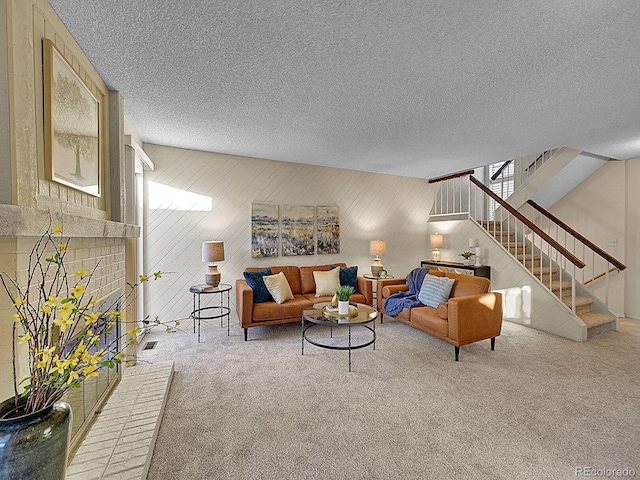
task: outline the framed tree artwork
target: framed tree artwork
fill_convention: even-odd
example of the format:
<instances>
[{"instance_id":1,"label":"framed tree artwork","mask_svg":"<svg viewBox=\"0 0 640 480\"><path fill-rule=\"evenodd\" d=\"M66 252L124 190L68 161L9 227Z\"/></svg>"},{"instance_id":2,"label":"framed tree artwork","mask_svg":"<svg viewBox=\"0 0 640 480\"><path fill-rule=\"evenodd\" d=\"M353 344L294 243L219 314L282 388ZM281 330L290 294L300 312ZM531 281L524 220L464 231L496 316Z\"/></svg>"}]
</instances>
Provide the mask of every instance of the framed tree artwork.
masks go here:
<instances>
[{"instance_id":1,"label":"framed tree artwork","mask_svg":"<svg viewBox=\"0 0 640 480\"><path fill-rule=\"evenodd\" d=\"M46 173L49 179L95 196L100 196L100 144L100 102L58 50L50 39L44 39L45 156Z\"/></svg>"}]
</instances>

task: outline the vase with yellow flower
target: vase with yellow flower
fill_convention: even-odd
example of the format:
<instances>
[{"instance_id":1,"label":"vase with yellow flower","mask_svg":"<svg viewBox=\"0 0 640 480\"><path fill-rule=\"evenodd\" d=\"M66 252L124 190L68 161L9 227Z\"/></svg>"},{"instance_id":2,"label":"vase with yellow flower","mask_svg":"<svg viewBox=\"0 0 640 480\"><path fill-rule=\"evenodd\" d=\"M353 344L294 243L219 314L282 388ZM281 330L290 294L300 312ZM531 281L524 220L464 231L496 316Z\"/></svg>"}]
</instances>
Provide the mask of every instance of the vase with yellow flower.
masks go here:
<instances>
[{"instance_id":1,"label":"vase with yellow flower","mask_svg":"<svg viewBox=\"0 0 640 480\"><path fill-rule=\"evenodd\" d=\"M28 267L22 283L5 273L0 273L0 280L13 308L13 396L0 404L0 478L41 479L63 479L65 474L72 413L70 405L62 400L68 389L79 388L84 381L115 367L125 359L122 350L128 344L135 344L140 330L136 321L127 330L124 312L129 302L134 301L136 290L140 283L149 279L142 275L137 284L128 284L127 291L119 296L110 306L100 302L90 293L89 287L99 262L90 270L67 271L65 259L70 239L62 238L62 228L49 226L47 232L36 241L28 257ZM25 356L29 371L25 378L19 379L18 363ZM118 322L125 325L126 334L113 334L120 331ZM153 279L161 278L161 272L155 272Z\"/></svg>"}]
</instances>

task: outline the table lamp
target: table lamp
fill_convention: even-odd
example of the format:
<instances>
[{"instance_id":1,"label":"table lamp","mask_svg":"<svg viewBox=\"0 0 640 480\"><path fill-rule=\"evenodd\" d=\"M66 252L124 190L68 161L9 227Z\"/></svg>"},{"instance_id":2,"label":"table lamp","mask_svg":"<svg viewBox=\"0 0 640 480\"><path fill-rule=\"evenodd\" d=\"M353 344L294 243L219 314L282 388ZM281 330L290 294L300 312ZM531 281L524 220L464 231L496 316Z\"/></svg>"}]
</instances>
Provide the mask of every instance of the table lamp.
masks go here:
<instances>
[{"instance_id":1,"label":"table lamp","mask_svg":"<svg viewBox=\"0 0 640 480\"><path fill-rule=\"evenodd\" d=\"M202 262L209 262L208 270L205 274L205 283L215 287L220 283L221 275L217 268L216 262L225 260L224 253L224 245L222 241L206 241L202 243Z\"/></svg>"},{"instance_id":2,"label":"table lamp","mask_svg":"<svg viewBox=\"0 0 640 480\"><path fill-rule=\"evenodd\" d=\"M376 256L371 267L371 271L374 276L378 277L383 269L383 266L379 255L386 255L386 241L382 240L371 240L370 243L370 255L374 255Z\"/></svg>"},{"instance_id":3,"label":"table lamp","mask_svg":"<svg viewBox=\"0 0 640 480\"><path fill-rule=\"evenodd\" d=\"M430 245L432 249L431 256L432 261L441 261L441 253L438 249L443 247L443 235L437 233L430 235Z\"/></svg>"}]
</instances>

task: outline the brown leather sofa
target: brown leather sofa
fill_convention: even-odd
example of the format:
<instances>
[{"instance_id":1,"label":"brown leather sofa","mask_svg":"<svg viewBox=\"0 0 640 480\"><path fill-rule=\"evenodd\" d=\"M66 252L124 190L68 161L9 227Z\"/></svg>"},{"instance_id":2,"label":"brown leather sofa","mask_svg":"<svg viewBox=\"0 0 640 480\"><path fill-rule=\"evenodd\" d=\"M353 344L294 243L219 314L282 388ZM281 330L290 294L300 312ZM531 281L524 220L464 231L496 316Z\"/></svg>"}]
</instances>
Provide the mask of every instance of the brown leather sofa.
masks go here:
<instances>
[{"instance_id":1,"label":"brown leather sofa","mask_svg":"<svg viewBox=\"0 0 640 480\"><path fill-rule=\"evenodd\" d=\"M345 263L334 263L336 264L313 266L270 266L272 274L284 273L294 296L293 300L288 300L281 304L272 301L253 303L253 291L243 278L236 280L236 308L241 327L244 329L244 338L246 342L248 335L248 328L254 327L296 322L300 322L303 309L311 307L314 303L331 301L332 296L315 297L316 287L313 271L329 271L332 265L346 267ZM351 294L350 301L373 306L373 285L371 280L357 276L357 293ZM258 271L267 267L251 267L244 271Z\"/></svg>"},{"instance_id":2,"label":"brown leather sofa","mask_svg":"<svg viewBox=\"0 0 640 480\"><path fill-rule=\"evenodd\" d=\"M455 346L455 360L458 361L460 346L486 339L491 339L491 349L495 350L495 338L500 335L502 322L502 294L489 291L490 281L485 278L467 275L429 270L429 275L444 276L455 279L449 300L435 308L423 305L409 309L405 308L394 318L452 344ZM408 290L405 279L380 279L377 285L377 310L386 313L383 307L385 299L394 293Z\"/></svg>"}]
</instances>

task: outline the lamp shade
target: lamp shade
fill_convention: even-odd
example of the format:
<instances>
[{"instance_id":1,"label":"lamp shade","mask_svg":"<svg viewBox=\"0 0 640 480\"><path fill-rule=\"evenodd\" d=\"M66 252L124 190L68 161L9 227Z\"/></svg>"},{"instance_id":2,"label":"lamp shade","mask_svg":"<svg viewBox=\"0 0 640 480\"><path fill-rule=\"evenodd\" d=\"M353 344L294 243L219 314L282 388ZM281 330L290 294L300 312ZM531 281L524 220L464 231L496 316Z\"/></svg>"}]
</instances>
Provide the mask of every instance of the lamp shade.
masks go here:
<instances>
[{"instance_id":1,"label":"lamp shade","mask_svg":"<svg viewBox=\"0 0 640 480\"><path fill-rule=\"evenodd\" d=\"M202 243L202 262L213 262L222 261L225 259L224 254L224 243L221 241L206 241Z\"/></svg>"},{"instance_id":2,"label":"lamp shade","mask_svg":"<svg viewBox=\"0 0 640 480\"><path fill-rule=\"evenodd\" d=\"M371 240L370 243L370 255L375 255L377 256L382 255L386 255L386 241L384 240Z\"/></svg>"},{"instance_id":3,"label":"lamp shade","mask_svg":"<svg viewBox=\"0 0 640 480\"><path fill-rule=\"evenodd\" d=\"M437 234L432 234L430 237L430 244L431 248L442 248L443 246L443 234L439 234L435 233Z\"/></svg>"}]
</instances>

